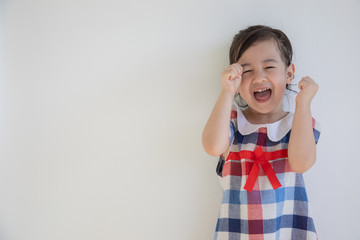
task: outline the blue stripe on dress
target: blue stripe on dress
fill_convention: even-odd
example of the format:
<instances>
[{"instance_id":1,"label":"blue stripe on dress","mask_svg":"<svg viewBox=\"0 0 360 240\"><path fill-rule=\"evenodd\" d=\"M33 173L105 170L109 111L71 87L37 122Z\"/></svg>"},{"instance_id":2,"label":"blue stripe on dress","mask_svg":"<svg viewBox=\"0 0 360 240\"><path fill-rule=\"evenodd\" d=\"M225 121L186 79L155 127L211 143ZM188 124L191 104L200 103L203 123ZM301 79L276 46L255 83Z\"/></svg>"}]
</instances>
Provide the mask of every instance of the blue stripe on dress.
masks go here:
<instances>
[{"instance_id":1,"label":"blue stripe on dress","mask_svg":"<svg viewBox=\"0 0 360 240\"><path fill-rule=\"evenodd\" d=\"M224 190L223 196L222 203L235 204L251 204L251 195L257 196L260 191L261 199L263 204L269 204L282 202L288 200L302 201L307 202L308 200L305 188L303 187L284 187L273 190L274 189L265 190L257 191L259 190L254 190L250 193L245 190ZM257 204L258 200L257 199L253 201Z\"/></svg>"},{"instance_id":2,"label":"blue stripe on dress","mask_svg":"<svg viewBox=\"0 0 360 240\"><path fill-rule=\"evenodd\" d=\"M216 232L231 232L238 233L251 234L255 234L255 232L249 233L249 223L254 226L254 224L259 225L258 221L262 221L263 225L263 229L261 230L264 234L273 233L278 231L282 228L291 228L305 230L315 232L314 222L312 218L307 216L293 215L284 215L279 217L271 219L257 220L246 220L230 218L219 218L217 224L216 228Z\"/></svg>"}]
</instances>

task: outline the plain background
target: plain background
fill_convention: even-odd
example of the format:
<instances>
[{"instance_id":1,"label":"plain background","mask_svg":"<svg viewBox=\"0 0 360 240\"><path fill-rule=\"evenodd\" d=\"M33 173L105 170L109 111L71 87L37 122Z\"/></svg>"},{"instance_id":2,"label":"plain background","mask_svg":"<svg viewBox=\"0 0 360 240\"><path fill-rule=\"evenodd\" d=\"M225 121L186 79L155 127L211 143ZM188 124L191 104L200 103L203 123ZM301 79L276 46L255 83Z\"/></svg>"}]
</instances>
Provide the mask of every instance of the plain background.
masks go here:
<instances>
[{"instance_id":1,"label":"plain background","mask_svg":"<svg viewBox=\"0 0 360 240\"><path fill-rule=\"evenodd\" d=\"M282 29L293 43L296 69L295 84L304 76L310 75L321 87L312 104L313 116L321 122L322 132L318 146L318 159L316 165L304 175L319 239L360 239L359 224L360 207L359 174L360 169L358 147L360 117L359 112L360 0L334 1L295 1L241 0L179 1L157 0L153 1L77 0L2 0L1 15L0 193L0 240L14 240L173 239L212 239L221 200L221 188L215 173L217 158L206 155L201 144L201 133L220 91L220 73L228 64L228 52L233 36L241 29L253 24L263 24Z\"/></svg>"}]
</instances>

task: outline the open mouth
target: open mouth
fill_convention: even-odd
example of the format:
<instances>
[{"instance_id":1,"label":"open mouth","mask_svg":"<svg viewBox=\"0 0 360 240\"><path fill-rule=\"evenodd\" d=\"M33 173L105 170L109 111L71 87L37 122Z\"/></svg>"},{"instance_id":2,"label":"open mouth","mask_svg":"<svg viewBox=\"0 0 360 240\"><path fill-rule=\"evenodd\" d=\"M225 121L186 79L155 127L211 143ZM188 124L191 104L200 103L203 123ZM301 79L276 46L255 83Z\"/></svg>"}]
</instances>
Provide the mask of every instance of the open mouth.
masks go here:
<instances>
[{"instance_id":1,"label":"open mouth","mask_svg":"<svg viewBox=\"0 0 360 240\"><path fill-rule=\"evenodd\" d=\"M269 88L261 88L263 89L258 89L254 90L254 98L257 100L255 101L261 102L265 102L269 100L272 94L272 90Z\"/></svg>"}]
</instances>

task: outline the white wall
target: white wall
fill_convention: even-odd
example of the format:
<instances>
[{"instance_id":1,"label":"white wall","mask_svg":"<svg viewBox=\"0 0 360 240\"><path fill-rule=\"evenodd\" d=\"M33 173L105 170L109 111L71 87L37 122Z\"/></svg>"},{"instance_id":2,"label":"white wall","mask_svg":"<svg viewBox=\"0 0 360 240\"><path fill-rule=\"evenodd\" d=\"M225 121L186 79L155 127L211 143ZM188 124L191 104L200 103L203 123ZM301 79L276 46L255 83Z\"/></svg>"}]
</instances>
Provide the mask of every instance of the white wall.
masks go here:
<instances>
[{"instance_id":1,"label":"white wall","mask_svg":"<svg viewBox=\"0 0 360 240\"><path fill-rule=\"evenodd\" d=\"M0 240L115 239L212 239L221 199L221 190L215 171L217 159L205 154L200 143L202 130L220 90L220 72L228 63L228 51L232 38L240 29L252 24L265 24L282 29L289 36L295 50L296 81L307 75L313 77L321 87L312 105L313 115L322 123L322 133L318 147L318 160L315 166L305 174L309 197L320 239L360 239L358 215L360 211L358 136L360 119L359 110L360 2L356 0L338 1L280 1L254 0L170 1L60 0L56 1L26 0L3 0L1 8L1 46L0 163Z\"/></svg>"}]
</instances>

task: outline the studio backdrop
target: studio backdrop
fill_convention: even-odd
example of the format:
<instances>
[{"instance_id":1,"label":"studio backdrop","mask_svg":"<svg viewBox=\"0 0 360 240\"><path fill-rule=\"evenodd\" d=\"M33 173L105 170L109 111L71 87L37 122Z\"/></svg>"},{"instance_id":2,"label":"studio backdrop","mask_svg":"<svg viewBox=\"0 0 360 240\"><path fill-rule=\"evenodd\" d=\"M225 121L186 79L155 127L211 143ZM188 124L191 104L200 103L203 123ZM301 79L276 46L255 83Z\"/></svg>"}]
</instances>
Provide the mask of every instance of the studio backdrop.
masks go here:
<instances>
[{"instance_id":1,"label":"studio backdrop","mask_svg":"<svg viewBox=\"0 0 360 240\"><path fill-rule=\"evenodd\" d=\"M321 86L312 104L312 114L321 124L321 136L318 144L317 162L304 176L319 240L360 240L359 225L360 203L359 114L360 1L356 0L336 1L291 1L243 0L177 1L157 0L153 1L77 0L2 0L1 5L1 29L0 130L0 239L5 240L128 240L157 239L172 240L212 240L218 215L222 192L215 170L218 158L205 154L201 142L201 133L219 93L221 71L229 65L228 54L233 36L241 29L254 24L263 24L280 29L287 34L294 47L295 83L305 76L310 76ZM290 101L289 110L294 109Z\"/></svg>"}]
</instances>

